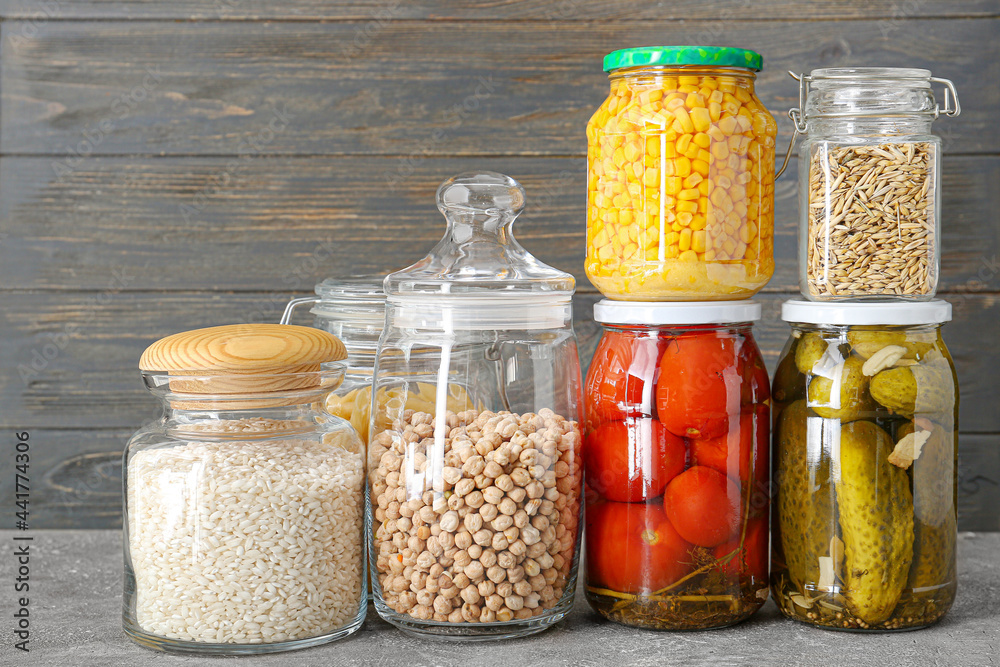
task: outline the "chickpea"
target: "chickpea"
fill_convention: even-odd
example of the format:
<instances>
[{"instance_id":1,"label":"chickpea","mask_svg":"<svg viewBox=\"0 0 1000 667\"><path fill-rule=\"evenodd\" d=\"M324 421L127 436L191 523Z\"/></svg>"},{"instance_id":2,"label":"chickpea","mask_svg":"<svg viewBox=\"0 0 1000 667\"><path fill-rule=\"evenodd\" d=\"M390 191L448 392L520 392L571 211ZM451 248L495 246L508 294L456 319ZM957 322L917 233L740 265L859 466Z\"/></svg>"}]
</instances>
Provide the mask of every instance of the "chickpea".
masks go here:
<instances>
[{"instance_id":1,"label":"chickpea","mask_svg":"<svg viewBox=\"0 0 1000 667\"><path fill-rule=\"evenodd\" d=\"M491 567L497 563L498 559L497 553L491 549L485 549L479 559L483 566L487 568Z\"/></svg>"},{"instance_id":2,"label":"chickpea","mask_svg":"<svg viewBox=\"0 0 1000 667\"><path fill-rule=\"evenodd\" d=\"M453 511L449 511L442 516L440 523L441 530L446 532L451 533L457 530L460 524L460 520L457 512Z\"/></svg>"},{"instance_id":3,"label":"chickpea","mask_svg":"<svg viewBox=\"0 0 1000 667\"><path fill-rule=\"evenodd\" d=\"M461 597L466 603L473 604L478 604L482 598L478 590L475 586L470 585L461 590Z\"/></svg>"},{"instance_id":4,"label":"chickpea","mask_svg":"<svg viewBox=\"0 0 1000 667\"><path fill-rule=\"evenodd\" d=\"M478 560L474 560L464 567L464 572L472 581L476 581L482 578L485 573L485 569L482 564Z\"/></svg>"},{"instance_id":5,"label":"chickpea","mask_svg":"<svg viewBox=\"0 0 1000 667\"><path fill-rule=\"evenodd\" d=\"M462 530L455 536L455 546L461 549L468 549L473 543L472 534L467 530Z\"/></svg>"},{"instance_id":6,"label":"chickpea","mask_svg":"<svg viewBox=\"0 0 1000 667\"><path fill-rule=\"evenodd\" d=\"M481 508L485 502L481 491L477 489L468 494L465 499L467 504L470 508L477 509Z\"/></svg>"},{"instance_id":7,"label":"chickpea","mask_svg":"<svg viewBox=\"0 0 1000 667\"><path fill-rule=\"evenodd\" d=\"M479 510L480 515L482 516L484 520L488 522L493 520L498 515L499 511L496 505L490 504L484 504Z\"/></svg>"},{"instance_id":8,"label":"chickpea","mask_svg":"<svg viewBox=\"0 0 1000 667\"><path fill-rule=\"evenodd\" d=\"M516 513L518 508L516 503L510 498L504 498L500 503L498 507L499 511L506 515L511 516Z\"/></svg>"},{"instance_id":9,"label":"chickpea","mask_svg":"<svg viewBox=\"0 0 1000 667\"><path fill-rule=\"evenodd\" d=\"M462 618L467 622L476 622L480 620L481 611L482 611L478 604L465 603L461 609Z\"/></svg>"}]
</instances>

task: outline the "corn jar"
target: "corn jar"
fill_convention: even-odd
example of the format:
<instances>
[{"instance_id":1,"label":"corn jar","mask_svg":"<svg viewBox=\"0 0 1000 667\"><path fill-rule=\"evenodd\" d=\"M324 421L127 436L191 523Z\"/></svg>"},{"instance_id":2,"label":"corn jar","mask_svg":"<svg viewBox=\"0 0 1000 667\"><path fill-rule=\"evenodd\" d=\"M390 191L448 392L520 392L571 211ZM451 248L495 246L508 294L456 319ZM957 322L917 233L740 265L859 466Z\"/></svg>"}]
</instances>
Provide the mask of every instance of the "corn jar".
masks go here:
<instances>
[{"instance_id":1,"label":"corn jar","mask_svg":"<svg viewBox=\"0 0 1000 667\"><path fill-rule=\"evenodd\" d=\"M613 52L604 58L604 70L610 73L610 95L588 122L588 196L586 273L593 284L608 298L627 300L731 300L751 297L767 283L773 272L773 218L775 121L754 93L755 72L761 69L762 57L754 52L738 48L676 46L632 48Z\"/></svg>"},{"instance_id":2,"label":"corn jar","mask_svg":"<svg viewBox=\"0 0 1000 667\"><path fill-rule=\"evenodd\" d=\"M773 386L774 411L771 588L779 609L790 618L826 628L857 631L887 631L919 628L938 621L951 607L956 593L956 523L958 388L952 360L939 329L951 316L950 304L937 300L920 303L815 303L791 300L783 305L782 315L793 331L776 370Z\"/></svg>"}]
</instances>

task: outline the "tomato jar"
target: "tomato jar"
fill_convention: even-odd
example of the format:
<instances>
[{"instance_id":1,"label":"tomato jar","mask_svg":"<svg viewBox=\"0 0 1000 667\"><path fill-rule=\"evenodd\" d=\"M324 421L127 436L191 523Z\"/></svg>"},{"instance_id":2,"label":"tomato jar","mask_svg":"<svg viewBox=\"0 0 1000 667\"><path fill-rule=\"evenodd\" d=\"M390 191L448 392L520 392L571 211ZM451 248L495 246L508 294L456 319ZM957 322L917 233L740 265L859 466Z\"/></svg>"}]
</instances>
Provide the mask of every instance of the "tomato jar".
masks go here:
<instances>
[{"instance_id":1,"label":"tomato jar","mask_svg":"<svg viewBox=\"0 0 1000 667\"><path fill-rule=\"evenodd\" d=\"M138 430L124 451L124 632L139 644L164 651L229 655L244 655L301 649L348 636L360 628L366 614L365 553L365 461L363 444L349 423L322 410L326 395L343 381L345 348L335 336L312 328L267 324L246 324L201 329L171 335L150 345L139 362L145 384L164 404L162 417Z\"/></svg>"},{"instance_id":2,"label":"tomato jar","mask_svg":"<svg viewBox=\"0 0 1000 667\"><path fill-rule=\"evenodd\" d=\"M755 73L763 67L760 54L738 48L674 46L624 49L609 54L603 61L611 84L610 95L588 122L587 277L606 297L619 300L662 301L732 300L751 297L767 283L773 272L773 211L776 122L754 93Z\"/></svg>"},{"instance_id":3,"label":"tomato jar","mask_svg":"<svg viewBox=\"0 0 1000 667\"><path fill-rule=\"evenodd\" d=\"M768 595L768 508L770 403L768 376L751 327L760 316L760 305L752 301L690 304L642 304L604 301L595 306L595 319L605 327L585 383L586 417L584 452L586 487L586 596L592 607L605 617L630 626L658 629L706 629L730 625L745 619L762 606Z\"/></svg>"},{"instance_id":4,"label":"tomato jar","mask_svg":"<svg viewBox=\"0 0 1000 667\"><path fill-rule=\"evenodd\" d=\"M908 68L860 67L818 69L800 77L800 107L789 110L798 131L804 134L799 163L800 257L800 290L805 299L816 301L872 300L928 300L934 297L938 281L941 246L941 138L931 133L931 123L941 115L958 116L961 110L953 82L932 76L929 70ZM944 106L938 104L931 86L936 82L944 85Z\"/></svg>"},{"instance_id":5,"label":"tomato jar","mask_svg":"<svg viewBox=\"0 0 1000 667\"><path fill-rule=\"evenodd\" d=\"M916 303L817 303L790 300L783 305L782 316L793 328L774 378L775 415L773 470L774 487L771 586L776 603L786 616L822 627L859 631L888 631L921 628L940 619L951 608L956 592L956 524L958 386L951 357L941 337L940 326L951 318L951 305L941 300Z\"/></svg>"},{"instance_id":6,"label":"tomato jar","mask_svg":"<svg viewBox=\"0 0 1000 667\"><path fill-rule=\"evenodd\" d=\"M375 608L382 618L409 633L470 641L515 637L538 632L561 620L573 605L579 549L583 470L581 454L582 381L572 318L573 276L539 262L515 241L510 227L525 204L525 192L514 179L498 173L464 173L442 183L437 194L438 207L448 220L445 236L424 259L385 278L386 320L376 359L374 391L391 397L384 405L373 405L369 458L372 533L371 558ZM429 386L434 400L422 409L409 408L409 398L424 391Z\"/></svg>"}]
</instances>

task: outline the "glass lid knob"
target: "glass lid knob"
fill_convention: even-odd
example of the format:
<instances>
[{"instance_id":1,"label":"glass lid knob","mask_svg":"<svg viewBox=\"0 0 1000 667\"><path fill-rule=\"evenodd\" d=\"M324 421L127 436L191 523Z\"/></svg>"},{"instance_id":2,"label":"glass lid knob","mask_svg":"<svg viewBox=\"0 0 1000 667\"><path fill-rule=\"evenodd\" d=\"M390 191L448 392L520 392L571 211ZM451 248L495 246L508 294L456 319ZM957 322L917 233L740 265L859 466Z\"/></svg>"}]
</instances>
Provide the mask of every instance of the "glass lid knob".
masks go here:
<instances>
[{"instance_id":1,"label":"glass lid knob","mask_svg":"<svg viewBox=\"0 0 1000 667\"><path fill-rule=\"evenodd\" d=\"M387 296L457 295L496 292L514 296L544 293L570 295L574 290L575 282L572 276L540 262L515 240L511 231L512 223L525 206L526 197L523 187L510 176L493 172L466 172L449 179L438 188L436 196L437 207L447 219L447 231L442 239L425 258L407 268L389 275L384 283Z\"/></svg>"}]
</instances>

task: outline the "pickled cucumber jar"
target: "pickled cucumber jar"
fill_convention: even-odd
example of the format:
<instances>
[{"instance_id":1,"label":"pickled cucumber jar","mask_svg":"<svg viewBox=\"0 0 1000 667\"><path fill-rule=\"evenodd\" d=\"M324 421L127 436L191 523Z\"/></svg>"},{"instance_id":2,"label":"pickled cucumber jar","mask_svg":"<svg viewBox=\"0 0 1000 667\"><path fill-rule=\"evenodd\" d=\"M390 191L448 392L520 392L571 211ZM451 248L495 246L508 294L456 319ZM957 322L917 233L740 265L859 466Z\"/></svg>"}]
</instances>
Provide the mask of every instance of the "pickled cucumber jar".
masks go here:
<instances>
[{"instance_id":1,"label":"pickled cucumber jar","mask_svg":"<svg viewBox=\"0 0 1000 667\"><path fill-rule=\"evenodd\" d=\"M791 618L829 628L862 631L886 631L919 628L935 622L951 608L956 592L956 523L958 387L952 361L939 327L951 318L951 304L938 300L918 303L815 303L791 300L783 305L782 316L793 328L774 377L773 482L771 587L780 610Z\"/></svg>"},{"instance_id":2,"label":"pickled cucumber jar","mask_svg":"<svg viewBox=\"0 0 1000 667\"><path fill-rule=\"evenodd\" d=\"M762 56L752 51L726 47L668 46L622 49L604 58L604 68L609 74L611 93L588 122L588 195L586 276L609 299L650 301L696 301L750 298L767 283L773 272L773 207L776 122L755 94L755 73L762 68Z\"/></svg>"},{"instance_id":3,"label":"pickled cucumber jar","mask_svg":"<svg viewBox=\"0 0 1000 667\"><path fill-rule=\"evenodd\" d=\"M750 616L765 603L768 594L769 382L763 359L753 337L752 322L760 318L760 304L750 301L699 303L629 303L604 300L595 306L595 318L605 329L587 376L584 456L586 479L586 596L599 614L626 625L656 629L708 629L734 624Z\"/></svg>"},{"instance_id":4,"label":"pickled cucumber jar","mask_svg":"<svg viewBox=\"0 0 1000 667\"><path fill-rule=\"evenodd\" d=\"M806 136L800 148L799 172L800 250L800 290L805 299L817 301L869 300L930 300L936 294L941 251L941 138L932 133L931 125L940 115L959 116L960 104L952 81L933 77L928 69L864 67L818 69L800 77L800 106L789 111L798 131ZM943 106L936 101L932 83L945 85Z\"/></svg>"},{"instance_id":5,"label":"pickled cucumber jar","mask_svg":"<svg viewBox=\"0 0 1000 667\"><path fill-rule=\"evenodd\" d=\"M244 655L301 649L346 637L360 628L366 613L364 448L351 424L322 410L325 396L343 380L345 348L335 336L312 328L266 324L220 326L175 334L151 344L139 361L146 387L164 403L162 417L140 429L128 442L123 457L124 509L124 589L123 624L126 634L141 645L165 651L227 655Z\"/></svg>"},{"instance_id":6,"label":"pickled cucumber jar","mask_svg":"<svg viewBox=\"0 0 1000 667\"><path fill-rule=\"evenodd\" d=\"M386 278L387 315L376 361L375 390L390 397L384 405L374 405L370 427L369 476L373 534L370 560L376 610L383 619L410 633L475 640L520 636L542 630L561 619L572 607L579 554L582 476L580 419L582 382L572 321L573 277L539 262L514 240L510 227L525 203L524 189L507 175L487 172L462 174L444 182L437 191L438 208L447 218L446 236L423 260ZM408 398L430 386L434 399L427 408L409 408Z\"/></svg>"}]
</instances>

